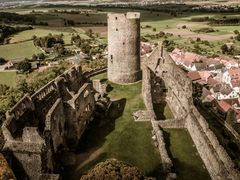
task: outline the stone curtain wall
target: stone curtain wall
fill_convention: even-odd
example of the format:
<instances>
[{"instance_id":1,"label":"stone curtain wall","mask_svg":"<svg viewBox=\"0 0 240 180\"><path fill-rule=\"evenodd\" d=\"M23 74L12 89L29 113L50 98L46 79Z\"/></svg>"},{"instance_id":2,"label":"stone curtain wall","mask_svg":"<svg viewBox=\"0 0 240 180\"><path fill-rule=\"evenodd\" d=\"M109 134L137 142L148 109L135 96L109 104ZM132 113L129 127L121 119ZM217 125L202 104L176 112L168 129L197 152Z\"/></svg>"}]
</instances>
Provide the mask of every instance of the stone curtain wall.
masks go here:
<instances>
[{"instance_id":1,"label":"stone curtain wall","mask_svg":"<svg viewBox=\"0 0 240 180\"><path fill-rule=\"evenodd\" d=\"M153 119L156 119L156 117L155 113L153 109L153 103L151 91L151 71L148 67L144 66L142 70L142 95L146 108L150 113Z\"/></svg>"},{"instance_id":2,"label":"stone curtain wall","mask_svg":"<svg viewBox=\"0 0 240 180\"><path fill-rule=\"evenodd\" d=\"M167 52L159 45L148 58L144 57L143 59L145 66L149 67L156 75L163 79L168 90L166 99L170 107L176 118L171 120L166 120L162 122L157 123L160 127L165 128L181 128L186 127L195 144L198 151L212 179L240 179L240 175L239 171L234 168L234 163L226 152L224 148L220 145L214 133L209 129L207 121L203 118L193 104L192 93L192 83L183 70L175 64ZM143 78L143 92L142 92L145 102L147 102L146 107L151 107L149 103L153 97L148 93L151 92L151 86L144 83L150 83L150 80ZM159 142L162 146L164 141L161 138L161 134L157 137ZM159 152L165 154L161 147ZM156 129L153 131L158 132L156 126L152 126ZM167 164L168 160L164 158L164 162ZM148 78L151 76L145 76Z\"/></svg>"},{"instance_id":3,"label":"stone curtain wall","mask_svg":"<svg viewBox=\"0 0 240 180\"><path fill-rule=\"evenodd\" d=\"M87 83L88 79L82 72L80 67L73 67L40 89L34 94L31 97L27 95L20 100L13 108L6 113L6 120L3 124L2 129L5 141L3 150L12 153L12 163L11 165L16 172L17 178L23 179L27 178L32 179L38 179L44 177L55 178L60 176L53 174L59 171L55 162L58 157L58 152L63 148L72 148L71 144L76 145L90 120L95 107L94 92L93 94L92 84ZM89 76L104 69L98 69L91 72L85 73ZM72 143L66 143L70 141Z\"/></svg>"},{"instance_id":4,"label":"stone curtain wall","mask_svg":"<svg viewBox=\"0 0 240 180\"><path fill-rule=\"evenodd\" d=\"M239 171L238 171L234 168L234 164L229 156L221 145L220 145L218 140L214 133L209 129L209 126L205 119L201 115L195 107L193 105L191 113L189 115L186 120L186 125L199 152L199 154L203 154L201 156L205 164L213 179L239 179L240 177Z\"/></svg>"}]
</instances>

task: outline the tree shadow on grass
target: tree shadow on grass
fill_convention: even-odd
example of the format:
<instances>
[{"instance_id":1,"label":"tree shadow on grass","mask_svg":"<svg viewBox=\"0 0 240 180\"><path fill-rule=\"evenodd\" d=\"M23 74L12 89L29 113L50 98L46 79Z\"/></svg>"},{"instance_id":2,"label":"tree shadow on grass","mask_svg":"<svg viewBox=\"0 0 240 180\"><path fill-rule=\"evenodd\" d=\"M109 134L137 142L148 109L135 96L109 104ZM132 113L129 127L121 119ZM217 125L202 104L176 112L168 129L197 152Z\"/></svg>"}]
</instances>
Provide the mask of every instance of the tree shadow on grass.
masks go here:
<instances>
[{"instance_id":1,"label":"tree shadow on grass","mask_svg":"<svg viewBox=\"0 0 240 180\"><path fill-rule=\"evenodd\" d=\"M94 119L88 126L88 127L82 136L81 141L80 141L78 150L75 152L76 164L71 166L65 167L66 170L64 170L63 174L66 178L66 174L72 174L69 172L73 172L77 176L78 180L84 172L93 167L97 163L106 159L107 157L106 153L102 152L95 157L97 158L92 159L81 168L75 168L81 166L81 163L90 159L91 159L90 156L102 147L106 140L106 136L110 134L115 129L115 125L117 118L121 117L124 111L126 104L126 99L124 98L112 102L105 116L101 116L101 118L97 117L94 117ZM82 162L77 162L77 158L82 155L84 155L84 158L80 161Z\"/></svg>"}]
</instances>

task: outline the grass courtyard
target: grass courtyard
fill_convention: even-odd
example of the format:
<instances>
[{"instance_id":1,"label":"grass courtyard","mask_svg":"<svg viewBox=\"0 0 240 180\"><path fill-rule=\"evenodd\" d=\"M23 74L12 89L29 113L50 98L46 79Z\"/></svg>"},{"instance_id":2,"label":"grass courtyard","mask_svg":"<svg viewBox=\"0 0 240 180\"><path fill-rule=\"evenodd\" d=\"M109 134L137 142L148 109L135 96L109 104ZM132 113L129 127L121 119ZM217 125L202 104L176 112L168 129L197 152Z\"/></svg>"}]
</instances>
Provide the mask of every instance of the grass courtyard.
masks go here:
<instances>
[{"instance_id":1,"label":"grass courtyard","mask_svg":"<svg viewBox=\"0 0 240 180\"><path fill-rule=\"evenodd\" d=\"M164 129L164 133L167 146L173 161L174 165L175 171L179 180L209 180L211 179L199 155L189 134L186 129Z\"/></svg>"},{"instance_id":2,"label":"grass courtyard","mask_svg":"<svg viewBox=\"0 0 240 180\"><path fill-rule=\"evenodd\" d=\"M149 176L161 177L161 162L159 154L157 150L154 146L151 139L151 132L152 128L150 122L134 122L132 115L132 113L140 109L145 109L145 107L141 95L141 82L131 85L126 86L113 84L114 83L107 82L112 86L112 90L109 94L109 96L113 102L113 108L111 112L110 117L102 122L93 121L85 135L83 143L80 146L80 153L76 155L76 160L79 164L71 168L67 176L72 175L72 179L79 179L80 175L91 168L96 164L108 158L115 158L126 162L136 166ZM93 79L100 78L98 79L106 78L106 74L101 74Z\"/></svg>"}]
</instances>

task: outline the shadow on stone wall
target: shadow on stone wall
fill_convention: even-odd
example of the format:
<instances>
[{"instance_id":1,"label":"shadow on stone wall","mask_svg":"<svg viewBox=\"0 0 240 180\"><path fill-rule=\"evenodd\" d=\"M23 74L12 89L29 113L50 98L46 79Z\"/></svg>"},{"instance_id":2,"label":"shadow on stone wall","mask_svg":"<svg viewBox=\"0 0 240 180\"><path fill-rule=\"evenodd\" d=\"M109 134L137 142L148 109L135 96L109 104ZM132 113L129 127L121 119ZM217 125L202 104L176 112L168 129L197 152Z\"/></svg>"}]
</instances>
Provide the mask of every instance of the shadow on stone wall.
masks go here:
<instances>
[{"instance_id":1,"label":"shadow on stone wall","mask_svg":"<svg viewBox=\"0 0 240 180\"><path fill-rule=\"evenodd\" d=\"M81 141L79 146L78 153L86 152L87 151L93 148L96 149L104 144L106 136L110 133L115 129L115 122L117 118L121 117L124 111L126 103L126 99L124 98L125 99L120 99L112 102L108 110L108 113L104 116L103 117L95 116L93 121L90 123L88 128L85 133L84 133ZM102 109L100 109L100 113L103 113ZM97 108L96 111L98 111Z\"/></svg>"},{"instance_id":2,"label":"shadow on stone wall","mask_svg":"<svg viewBox=\"0 0 240 180\"><path fill-rule=\"evenodd\" d=\"M153 109L156 115L156 118L162 120L166 120L167 119L165 115L164 114L165 108L167 104L166 102L162 102L160 103L153 103Z\"/></svg>"},{"instance_id":3,"label":"shadow on stone wall","mask_svg":"<svg viewBox=\"0 0 240 180\"><path fill-rule=\"evenodd\" d=\"M81 177L83 175L82 173L90 167L99 162L104 160L106 157L106 153L102 152L101 147L105 142L107 137L115 128L116 119L122 116L125 108L126 103L126 99L124 98L111 102L109 107L107 108L101 105L96 104L95 116L93 121L91 121L88 127L82 136L78 148L76 152L74 152L73 157L76 164L64 167L65 171L62 171L63 179L69 179L69 177L76 179ZM74 170L77 165L78 170L74 176L71 173L70 175L66 174L72 167ZM96 154L95 158L89 161L91 158L92 154ZM81 161L79 163L79 156L81 156ZM88 162L82 164L81 162Z\"/></svg>"}]
</instances>

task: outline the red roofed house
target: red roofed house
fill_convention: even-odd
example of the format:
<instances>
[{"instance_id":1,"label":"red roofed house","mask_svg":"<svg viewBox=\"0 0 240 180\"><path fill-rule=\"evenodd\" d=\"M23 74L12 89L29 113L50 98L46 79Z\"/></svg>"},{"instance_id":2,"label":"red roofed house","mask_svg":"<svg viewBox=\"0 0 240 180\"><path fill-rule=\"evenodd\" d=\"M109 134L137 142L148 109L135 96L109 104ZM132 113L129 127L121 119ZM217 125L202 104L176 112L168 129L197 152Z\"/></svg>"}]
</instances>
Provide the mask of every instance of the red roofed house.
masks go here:
<instances>
[{"instance_id":1,"label":"red roofed house","mask_svg":"<svg viewBox=\"0 0 240 180\"><path fill-rule=\"evenodd\" d=\"M231 110L231 105L226 102L227 101L222 100L220 101L218 101L218 108L222 113L226 114L229 110L230 108Z\"/></svg>"}]
</instances>

